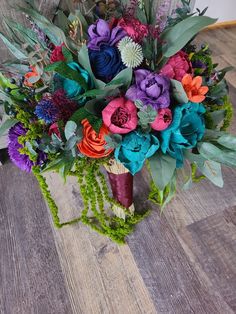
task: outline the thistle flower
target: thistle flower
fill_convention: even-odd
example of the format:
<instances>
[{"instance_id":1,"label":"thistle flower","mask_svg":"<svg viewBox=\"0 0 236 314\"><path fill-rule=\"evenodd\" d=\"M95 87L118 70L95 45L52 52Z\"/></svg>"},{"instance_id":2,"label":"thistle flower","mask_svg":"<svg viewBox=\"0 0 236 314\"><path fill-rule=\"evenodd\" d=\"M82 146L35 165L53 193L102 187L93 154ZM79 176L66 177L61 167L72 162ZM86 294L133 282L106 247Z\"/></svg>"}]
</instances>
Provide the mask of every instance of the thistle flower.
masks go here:
<instances>
[{"instance_id":1,"label":"thistle flower","mask_svg":"<svg viewBox=\"0 0 236 314\"><path fill-rule=\"evenodd\" d=\"M136 43L129 37L126 37L120 41L118 47L121 53L121 57L122 61L127 67L134 68L138 67L142 62L144 57L143 56L142 49L141 45L140 45Z\"/></svg>"},{"instance_id":2,"label":"thistle flower","mask_svg":"<svg viewBox=\"0 0 236 314\"><path fill-rule=\"evenodd\" d=\"M42 98L42 99L37 105L35 110L35 114L36 114L38 118L43 120L48 124L55 122L57 118L58 113L58 109L54 104L51 98L47 96L46 96Z\"/></svg>"}]
</instances>

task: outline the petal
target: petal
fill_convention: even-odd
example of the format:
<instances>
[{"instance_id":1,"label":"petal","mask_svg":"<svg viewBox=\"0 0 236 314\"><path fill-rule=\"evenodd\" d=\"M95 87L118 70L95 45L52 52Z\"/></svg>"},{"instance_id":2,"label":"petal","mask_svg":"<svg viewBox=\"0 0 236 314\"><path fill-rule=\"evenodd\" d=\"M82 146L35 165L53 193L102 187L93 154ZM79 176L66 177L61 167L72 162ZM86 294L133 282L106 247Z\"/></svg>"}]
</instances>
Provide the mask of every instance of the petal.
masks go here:
<instances>
[{"instance_id":1,"label":"petal","mask_svg":"<svg viewBox=\"0 0 236 314\"><path fill-rule=\"evenodd\" d=\"M206 86L203 86L201 87L200 87L198 91L200 93L198 94L205 95L209 90L210 89Z\"/></svg>"},{"instance_id":2,"label":"petal","mask_svg":"<svg viewBox=\"0 0 236 314\"><path fill-rule=\"evenodd\" d=\"M196 87L198 89L201 87L202 83L202 77L201 76L197 76L193 78L192 85Z\"/></svg>"},{"instance_id":3,"label":"petal","mask_svg":"<svg viewBox=\"0 0 236 314\"><path fill-rule=\"evenodd\" d=\"M203 100L204 102L205 96L200 95L196 95L191 97L190 96L189 100L195 103L201 103Z\"/></svg>"},{"instance_id":4,"label":"petal","mask_svg":"<svg viewBox=\"0 0 236 314\"><path fill-rule=\"evenodd\" d=\"M191 75L190 74L186 74L182 79L182 84L183 86L187 85L191 85L193 80Z\"/></svg>"},{"instance_id":5,"label":"petal","mask_svg":"<svg viewBox=\"0 0 236 314\"><path fill-rule=\"evenodd\" d=\"M138 85L139 86L142 80L144 80L151 72L147 70L141 69L137 70L135 72L135 79L136 85Z\"/></svg>"}]
</instances>

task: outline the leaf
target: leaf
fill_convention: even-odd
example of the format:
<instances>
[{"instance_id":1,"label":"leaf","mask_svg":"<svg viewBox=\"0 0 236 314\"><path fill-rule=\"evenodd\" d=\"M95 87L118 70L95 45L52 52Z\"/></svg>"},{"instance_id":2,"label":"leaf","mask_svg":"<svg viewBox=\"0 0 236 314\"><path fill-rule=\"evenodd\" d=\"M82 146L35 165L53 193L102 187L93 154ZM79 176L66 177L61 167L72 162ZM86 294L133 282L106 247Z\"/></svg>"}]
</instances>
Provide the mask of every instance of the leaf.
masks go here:
<instances>
[{"instance_id":1,"label":"leaf","mask_svg":"<svg viewBox=\"0 0 236 314\"><path fill-rule=\"evenodd\" d=\"M214 145L210 143L204 142L198 144L198 149L200 154L204 157L209 160L215 161L226 165L230 167L236 167L236 151L232 151L221 149Z\"/></svg>"},{"instance_id":2,"label":"leaf","mask_svg":"<svg viewBox=\"0 0 236 314\"><path fill-rule=\"evenodd\" d=\"M83 108L78 109L71 117L69 121L74 121L78 125L83 119L87 118L90 114L87 110L84 109L86 108L81 107Z\"/></svg>"},{"instance_id":3,"label":"leaf","mask_svg":"<svg viewBox=\"0 0 236 314\"><path fill-rule=\"evenodd\" d=\"M77 129L77 125L74 121L70 121L70 119L66 124L65 126L65 130L64 131L66 139L69 140L73 135L74 137Z\"/></svg>"},{"instance_id":4,"label":"leaf","mask_svg":"<svg viewBox=\"0 0 236 314\"><path fill-rule=\"evenodd\" d=\"M25 13L28 14L35 23L49 38L52 43L57 46L61 45L62 43L66 43L66 38L64 33L60 28L53 24L45 17L35 10L31 8L25 8L18 6L19 10L20 10Z\"/></svg>"},{"instance_id":5,"label":"leaf","mask_svg":"<svg viewBox=\"0 0 236 314\"><path fill-rule=\"evenodd\" d=\"M49 72L54 71L61 75L62 76L68 79L75 81L80 84L82 88L86 91L88 88L88 86L82 75L77 71L73 69L63 61L59 61L49 65L44 68L44 71Z\"/></svg>"},{"instance_id":6,"label":"leaf","mask_svg":"<svg viewBox=\"0 0 236 314\"><path fill-rule=\"evenodd\" d=\"M72 62L73 62L73 56L69 49L64 46L62 46L62 51L63 55L65 58L67 63Z\"/></svg>"},{"instance_id":7,"label":"leaf","mask_svg":"<svg viewBox=\"0 0 236 314\"><path fill-rule=\"evenodd\" d=\"M122 141L122 136L119 134L112 134L108 135L105 135L105 139L106 143L105 148L108 149L114 149L120 146L120 144Z\"/></svg>"},{"instance_id":8,"label":"leaf","mask_svg":"<svg viewBox=\"0 0 236 314\"><path fill-rule=\"evenodd\" d=\"M1 126L0 124L0 136L4 135L6 131L7 131L17 123L20 122L16 119L10 119L6 120Z\"/></svg>"},{"instance_id":9,"label":"leaf","mask_svg":"<svg viewBox=\"0 0 236 314\"><path fill-rule=\"evenodd\" d=\"M88 49L86 45L83 45L79 51L78 56L78 60L81 66L87 71L94 82L96 89L102 89L104 88L106 84L100 80L96 79L94 75L91 67L88 53Z\"/></svg>"},{"instance_id":10,"label":"leaf","mask_svg":"<svg viewBox=\"0 0 236 314\"><path fill-rule=\"evenodd\" d=\"M214 124L214 128L220 127L225 118L226 111L224 110L215 110L217 111L209 112L208 113L210 116Z\"/></svg>"},{"instance_id":11,"label":"leaf","mask_svg":"<svg viewBox=\"0 0 236 314\"><path fill-rule=\"evenodd\" d=\"M162 41L166 43L163 47L163 55L166 57L171 57L185 46L200 30L211 24L215 23L218 19L213 19L209 17L203 16L191 16L180 22L173 27L164 32L161 37Z\"/></svg>"},{"instance_id":12,"label":"leaf","mask_svg":"<svg viewBox=\"0 0 236 314\"><path fill-rule=\"evenodd\" d=\"M102 126L102 119L96 117L92 115L89 115L87 118L90 124L97 134L99 134L99 132Z\"/></svg>"},{"instance_id":13,"label":"leaf","mask_svg":"<svg viewBox=\"0 0 236 314\"><path fill-rule=\"evenodd\" d=\"M148 106L143 108L138 112L138 116L140 120L141 121L139 121L142 127L146 127L147 126L154 121L157 115L158 114L156 110L151 107L153 106Z\"/></svg>"},{"instance_id":14,"label":"leaf","mask_svg":"<svg viewBox=\"0 0 236 314\"><path fill-rule=\"evenodd\" d=\"M42 173L44 173L50 171L57 170L63 165L63 161L60 155L58 158L53 160L53 161L48 164L47 165L42 171Z\"/></svg>"},{"instance_id":15,"label":"leaf","mask_svg":"<svg viewBox=\"0 0 236 314\"><path fill-rule=\"evenodd\" d=\"M132 76L133 72L132 68L126 68L117 74L112 80L112 81L107 84L106 87L108 86L115 85L121 85L127 88L130 86L132 80Z\"/></svg>"},{"instance_id":16,"label":"leaf","mask_svg":"<svg viewBox=\"0 0 236 314\"><path fill-rule=\"evenodd\" d=\"M185 91L182 84L179 81L171 79L172 92L173 96L175 99L179 104L184 104L189 102L187 101L189 101Z\"/></svg>"},{"instance_id":17,"label":"leaf","mask_svg":"<svg viewBox=\"0 0 236 314\"><path fill-rule=\"evenodd\" d=\"M170 155L165 155L160 152L158 152L152 156L149 160L150 168L152 177L154 182L158 189L162 191L164 190L164 189L168 184L173 176L174 173L176 168L176 160L169 156Z\"/></svg>"},{"instance_id":18,"label":"leaf","mask_svg":"<svg viewBox=\"0 0 236 314\"><path fill-rule=\"evenodd\" d=\"M78 137L74 135L72 135L68 140L66 143L65 147L65 151L66 150L70 151L71 150L75 147L76 143L80 142L79 141Z\"/></svg>"},{"instance_id":19,"label":"leaf","mask_svg":"<svg viewBox=\"0 0 236 314\"><path fill-rule=\"evenodd\" d=\"M92 89L92 90L87 91L83 94L78 96L78 97L75 98L79 99L85 97L95 97L101 95L105 95L105 90L96 89Z\"/></svg>"},{"instance_id":20,"label":"leaf","mask_svg":"<svg viewBox=\"0 0 236 314\"><path fill-rule=\"evenodd\" d=\"M26 60L28 57L27 53L20 48L17 44L12 44L0 31L0 37L11 53L19 60Z\"/></svg>"},{"instance_id":21,"label":"leaf","mask_svg":"<svg viewBox=\"0 0 236 314\"><path fill-rule=\"evenodd\" d=\"M223 146L229 149L236 151L236 136L234 136L229 134L225 134L221 136L217 139L217 141L218 143Z\"/></svg>"},{"instance_id":22,"label":"leaf","mask_svg":"<svg viewBox=\"0 0 236 314\"><path fill-rule=\"evenodd\" d=\"M66 15L65 14L62 10L58 10L56 14L55 23L58 27L64 31L64 33L68 33L67 32L69 28L70 22Z\"/></svg>"}]
</instances>

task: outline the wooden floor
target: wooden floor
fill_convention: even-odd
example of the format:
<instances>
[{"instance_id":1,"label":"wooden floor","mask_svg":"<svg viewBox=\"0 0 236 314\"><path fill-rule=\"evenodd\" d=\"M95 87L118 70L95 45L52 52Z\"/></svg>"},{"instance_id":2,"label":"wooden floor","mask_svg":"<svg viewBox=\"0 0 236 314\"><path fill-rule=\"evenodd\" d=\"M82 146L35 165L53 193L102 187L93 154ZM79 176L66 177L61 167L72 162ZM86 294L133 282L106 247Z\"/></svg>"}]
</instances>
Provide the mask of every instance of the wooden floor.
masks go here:
<instances>
[{"instance_id":1,"label":"wooden floor","mask_svg":"<svg viewBox=\"0 0 236 314\"><path fill-rule=\"evenodd\" d=\"M135 208L153 208L152 214L144 221L138 225L135 231L127 240L127 245L119 246L79 224L58 230L54 229L48 210L43 200L36 181L33 176L23 173L8 161L0 169L0 314L29 314L33 313L44 314L120 314L159 313L182 314L198 313L221 314L236 313L236 170L224 169L225 186L222 190L214 186L209 181L204 181L189 191L179 191L176 198L166 209L161 218L157 208L146 201L148 192L148 177L145 170L135 176ZM214 60L222 66L231 65L236 66L236 28L204 32L197 37L198 42L208 41L214 53ZM72 177L65 187L55 175L50 175L47 180L60 206L62 220L77 214L80 201L78 188ZM233 103L236 109L236 72L232 71L227 76ZM231 130L236 133L235 123Z\"/></svg>"}]
</instances>

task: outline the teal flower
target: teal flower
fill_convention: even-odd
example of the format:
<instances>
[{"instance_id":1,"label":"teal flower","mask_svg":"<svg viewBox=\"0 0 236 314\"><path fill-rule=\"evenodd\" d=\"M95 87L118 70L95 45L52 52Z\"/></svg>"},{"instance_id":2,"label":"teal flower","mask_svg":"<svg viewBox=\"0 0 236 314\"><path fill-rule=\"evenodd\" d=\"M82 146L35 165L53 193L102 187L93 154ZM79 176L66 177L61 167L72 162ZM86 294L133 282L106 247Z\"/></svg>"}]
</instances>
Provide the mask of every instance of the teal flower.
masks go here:
<instances>
[{"instance_id":1,"label":"teal flower","mask_svg":"<svg viewBox=\"0 0 236 314\"><path fill-rule=\"evenodd\" d=\"M148 134L143 134L137 131L133 131L123 137L123 141L121 142L120 146L115 149L114 155L117 161L121 162L133 175L142 169L144 163L146 159L150 157L158 150L159 146L159 141L154 135Z\"/></svg>"},{"instance_id":2,"label":"teal flower","mask_svg":"<svg viewBox=\"0 0 236 314\"><path fill-rule=\"evenodd\" d=\"M206 110L202 104L189 102L189 103L176 107L173 112L173 119L172 123L169 128L161 132L162 141L161 148L164 154L169 153L172 157L176 159L176 164L178 168L182 167L183 163L183 149L189 149L194 148L197 144L197 142L201 140L204 134L205 130L205 123L203 115Z\"/></svg>"},{"instance_id":3,"label":"teal flower","mask_svg":"<svg viewBox=\"0 0 236 314\"><path fill-rule=\"evenodd\" d=\"M62 76L58 74L54 75L55 90L63 88L66 94L67 99L68 98L73 98L82 94L85 92L84 90L79 83L73 80L71 80ZM80 65L75 62L71 62L67 64L69 65L68 66L74 70L78 71L79 75L80 73L85 80L87 84L91 86L91 82L90 77L87 71L83 69Z\"/></svg>"}]
</instances>

